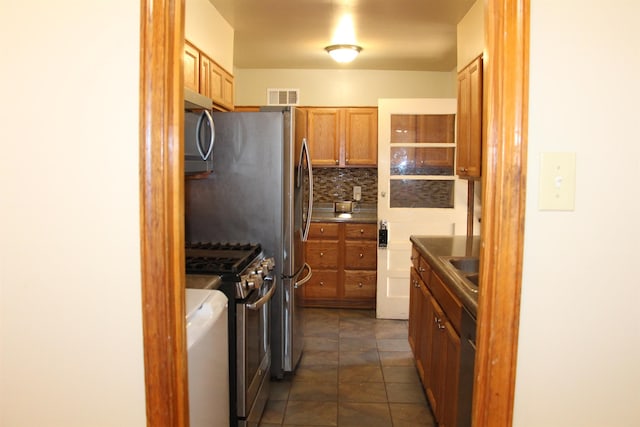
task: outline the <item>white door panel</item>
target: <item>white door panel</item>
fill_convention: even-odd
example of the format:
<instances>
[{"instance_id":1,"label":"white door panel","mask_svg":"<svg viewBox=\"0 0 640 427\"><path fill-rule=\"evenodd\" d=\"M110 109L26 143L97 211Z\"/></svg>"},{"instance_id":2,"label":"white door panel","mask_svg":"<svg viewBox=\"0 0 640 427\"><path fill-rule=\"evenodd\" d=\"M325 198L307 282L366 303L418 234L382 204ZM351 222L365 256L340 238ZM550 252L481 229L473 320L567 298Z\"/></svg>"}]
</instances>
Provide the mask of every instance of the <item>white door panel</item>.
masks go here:
<instances>
[{"instance_id":1,"label":"white door panel","mask_svg":"<svg viewBox=\"0 0 640 427\"><path fill-rule=\"evenodd\" d=\"M455 99L380 99L379 103L378 180L378 222L386 220L388 232L388 247L378 249L377 318L408 319L409 295L409 284L411 244L409 239L411 235L466 235L466 213L467 191L466 181L459 180L454 176L428 176L428 180L454 180L453 208L390 208L390 182L391 118L391 114L455 114L457 106ZM423 146L434 147L450 147L452 144L413 144L417 147ZM426 177L410 176L406 179L425 179Z\"/></svg>"}]
</instances>

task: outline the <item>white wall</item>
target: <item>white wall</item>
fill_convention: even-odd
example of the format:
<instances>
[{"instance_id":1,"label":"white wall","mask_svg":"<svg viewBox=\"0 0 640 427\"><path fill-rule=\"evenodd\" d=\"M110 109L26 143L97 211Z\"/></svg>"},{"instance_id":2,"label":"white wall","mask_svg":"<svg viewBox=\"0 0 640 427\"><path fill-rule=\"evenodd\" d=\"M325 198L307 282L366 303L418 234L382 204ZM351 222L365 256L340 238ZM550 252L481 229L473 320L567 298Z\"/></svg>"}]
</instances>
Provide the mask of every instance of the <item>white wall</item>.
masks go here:
<instances>
[{"instance_id":1,"label":"white wall","mask_svg":"<svg viewBox=\"0 0 640 427\"><path fill-rule=\"evenodd\" d=\"M209 0L185 0L185 38L191 42L213 59L221 66L229 72L233 73L234 30L231 26L219 13Z\"/></svg>"},{"instance_id":2,"label":"white wall","mask_svg":"<svg viewBox=\"0 0 640 427\"><path fill-rule=\"evenodd\" d=\"M379 98L445 98L456 97L456 72L379 71L363 70L319 70L289 69L235 69L236 105L265 105L267 101L267 88L289 88L300 89L300 105L311 106L377 106Z\"/></svg>"},{"instance_id":3,"label":"white wall","mask_svg":"<svg viewBox=\"0 0 640 427\"><path fill-rule=\"evenodd\" d=\"M484 51L484 0L477 0L457 26L457 71L461 70Z\"/></svg>"},{"instance_id":4,"label":"white wall","mask_svg":"<svg viewBox=\"0 0 640 427\"><path fill-rule=\"evenodd\" d=\"M140 2L127 0L95 1L66 0L54 1L33 0L28 2L0 2L0 50L4 58L0 83L0 201L0 423L3 427L44 426L49 427L146 426L140 284L138 149L139 33Z\"/></svg>"},{"instance_id":5,"label":"white wall","mask_svg":"<svg viewBox=\"0 0 640 427\"><path fill-rule=\"evenodd\" d=\"M518 363L516 385L514 427L614 426L627 427L640 425L640 320L638 313L640 298L640 280L638 275L640 199L635 184L640 166L640 140L637 130L640 94L640 32L637 26L640 3L632 0L615 0L604 4L574 0L531 0L530 101L526 223ZM576 210L565 212L538 211L539 154L556 151L576 152Z\"/></svg>"}]
</instances>

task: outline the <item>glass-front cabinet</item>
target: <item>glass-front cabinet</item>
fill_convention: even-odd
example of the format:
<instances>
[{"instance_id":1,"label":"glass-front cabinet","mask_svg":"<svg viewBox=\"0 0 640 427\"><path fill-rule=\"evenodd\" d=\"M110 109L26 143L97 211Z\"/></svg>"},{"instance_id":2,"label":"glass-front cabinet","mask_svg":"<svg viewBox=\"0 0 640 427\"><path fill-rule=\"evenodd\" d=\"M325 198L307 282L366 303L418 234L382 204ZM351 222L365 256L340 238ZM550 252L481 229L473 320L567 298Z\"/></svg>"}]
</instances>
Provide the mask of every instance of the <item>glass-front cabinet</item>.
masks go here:
<instances>
[{"instance_id":1,"label":"glass-front cabinet","mask_svg":"<svg viewBox=\"0 0 640 427\"><path fill-rule=\"evenodd\" d=\"M390 184L389 188L391 208L454 208L455 158L455 114L392 114L390 134Z\"/></svg>"}]
</instances>

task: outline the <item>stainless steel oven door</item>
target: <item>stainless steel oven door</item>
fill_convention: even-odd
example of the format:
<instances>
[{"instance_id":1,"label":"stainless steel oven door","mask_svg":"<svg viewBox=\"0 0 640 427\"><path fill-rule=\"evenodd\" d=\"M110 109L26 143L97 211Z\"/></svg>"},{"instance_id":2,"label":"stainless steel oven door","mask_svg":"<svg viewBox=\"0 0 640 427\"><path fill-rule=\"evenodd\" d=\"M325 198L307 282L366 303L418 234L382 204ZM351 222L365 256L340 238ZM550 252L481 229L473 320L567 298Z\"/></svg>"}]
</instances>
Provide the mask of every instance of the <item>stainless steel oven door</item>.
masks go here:
<instances>
[{"instance_id":1,"label":"stainless steel oven door","mask_svg":"<svg viewBox=\"0 0 640 427\"><path fill-rule=\"evenodd\" d=\"M236 305L237 352L237 402L239 426L257 426L269 396L269 381L271 360L270 337L269 333L270 301L276 289L276 278L268 277L264 281L259 291L250 296L247 301Z\"/></svg>"}]
</instances>

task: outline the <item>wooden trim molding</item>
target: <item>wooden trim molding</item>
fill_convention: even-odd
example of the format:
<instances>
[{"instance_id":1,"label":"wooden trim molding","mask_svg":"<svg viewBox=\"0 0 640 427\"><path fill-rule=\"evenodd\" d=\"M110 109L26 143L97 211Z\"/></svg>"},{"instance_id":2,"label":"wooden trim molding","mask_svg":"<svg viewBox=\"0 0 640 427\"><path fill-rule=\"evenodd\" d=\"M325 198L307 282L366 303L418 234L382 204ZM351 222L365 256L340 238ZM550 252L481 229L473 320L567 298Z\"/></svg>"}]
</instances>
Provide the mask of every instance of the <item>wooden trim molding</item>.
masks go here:
<instances>
[{"instance_id":1,"label":"wooden trim molding","mask_svg":"<svg viewBox=\"0 0 640 427\"><path fill-rule=\"evenodd\" d=\"M483 216L481 260L481 278L483 290L479 297L478 321L481 326L478 332L472 423L474 427L506 427L512 425L517 351L524 227L528 109L529 39L529 0L485 0L485 113L485 147L483 157Z\"/></svg>"},{"instance_id":2,"label":"wooden trim molding","mask_svg":"<svg viewBox=\"0 0 640 427\"><path fill-rule=\"evenodd\" d=\"M182 119L183 97L182 55L184 35L184 1L160 0L141 0L140 63L140 191L142 302L147 426L180 427L188 426L187 366L184 297L184 190L182 152L179 142L183 127Z\"/></svg>"}]
</instances>

